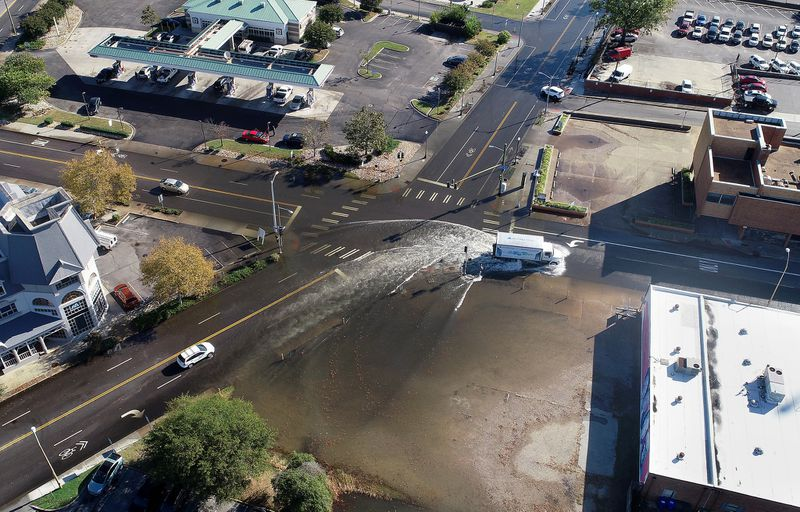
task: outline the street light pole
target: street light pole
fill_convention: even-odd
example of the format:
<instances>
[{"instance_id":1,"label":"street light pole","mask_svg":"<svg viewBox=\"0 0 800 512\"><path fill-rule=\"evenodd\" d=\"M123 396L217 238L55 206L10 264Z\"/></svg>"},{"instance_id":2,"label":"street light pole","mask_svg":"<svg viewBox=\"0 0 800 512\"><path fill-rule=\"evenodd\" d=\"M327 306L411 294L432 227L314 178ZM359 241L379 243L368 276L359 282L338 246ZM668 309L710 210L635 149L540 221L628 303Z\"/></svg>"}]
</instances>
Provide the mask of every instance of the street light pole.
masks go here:
<instances>
[{"instance_id":1,"label":"street light pole","mask_svg":"<svg viewBox=\"0 0 800 512\"><path fill-rule=\"evenodd\" d=\"M82 91L82 96L84 104L86 110L86 114L89 115L89 109L88 104L86 99L86 95L85 91Z\"/></svg>"},{"instance_id":2,"label":"street light pole","mask_svg":"<svg viewBox=\"0 0 800 512\"><path fill-rule=\"evenodd\" d=\"M548 111L549 103L549 89L552 85L553 76L548 75L540 71L537 73L540 74L548 78L548 94L544 95L546 96L546 104L544 112L544 116L546 116Z\"/></svg>"},{"instance_id":3,"label":"street light pole","mask_svg":"<svg viewBox=\"0 0 800 512\"><path fill-rule=\"evenodd\" d=\"M769 307L777 292L787 271L789 262L790 254L790 248L785 248L786 255L786 259L785 266L769 300L767 306Z\"/></svg>"},{"instance_id":4,"label":"street light pole","mask_svg":"<svg viewBox=\"0 0 800 512\"><path fill-rule=\"evenodd\" d=\"M278 223L277 216L277 210L275 200L274 185L274 181L280 172L276 171L273 176L270 182L271 194L272 200L273 222L273 229L276 234L278 243L279 254L282 254L282 237L281 228Z\"/></svg>"},{"instance_id":5,"label":"street light pole","mask_svg":"<svg viewBox=\"0 0 800 512\"><path fill-rule=\"evenodd\" d=\"M424 158L422 159L427 159L428 153L428 132L429 131L425 130L425 141Z\"/></svg>"},{"instance_id":6,"label":"street light pole","mask_svg":"<svg viewBox=\"0 0 800 512\"><path fill-rule=\"evenodd\" d=\"M14 21L13 16L11 15L7 0L3 0L6 10L6 12L8 16L11 23L13 35L18 35L18 34Z\"/></svg>"},{"instance_id":7,"label":"street light pole","mask_svg":"<svg viewBox=\"0 0 800 512\"><path fill-rule=\"evenodd\" d=\"M31 426L31 431L39 447L56 482L59 488L61 488L62 484L55 472L53 467L50 462L40 442L37 434L37 430L35 426Z\"/></svg>"}]
</instances>

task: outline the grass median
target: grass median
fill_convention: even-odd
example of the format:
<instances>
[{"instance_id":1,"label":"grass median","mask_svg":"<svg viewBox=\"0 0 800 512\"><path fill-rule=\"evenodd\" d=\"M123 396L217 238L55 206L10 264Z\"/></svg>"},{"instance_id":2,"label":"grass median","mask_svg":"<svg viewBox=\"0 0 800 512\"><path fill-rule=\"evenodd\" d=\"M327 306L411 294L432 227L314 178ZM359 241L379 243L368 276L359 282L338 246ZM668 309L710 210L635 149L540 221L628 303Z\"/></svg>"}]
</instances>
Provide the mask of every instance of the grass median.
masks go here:
<instances>
[{"instance_id":1,"label":"grass median","mask_svg":"<svg viewBox=\"0 0 800 512\"><path fill-rule=\"evenodd\" d=\"M55 510L63 507L73 502L78 496L84 484L91 476L94 472L97 466L89 470L66 482L61 488L56 490L33 501L31 505L47 510Z\"/></svg>"},{"instance_id":2,"label":"grass median","mask_svg":"<svg viewBox=\"0 0 800 512\"><path fill-rule=\"evenodd\" d=\"M19 122L39 126L44 124L47 120L48 125L53 123L57 124L61 124L67 127L79 127L98 132L106 132L117 135L128 137L132 132L131 126L127 123L111 120L111 124L109 127L109 119L84 116L56 109L51 109L41 115L27 117L23 117L16 120Z\"/></svg>"},{"instance_id":3,"label":"grass median","mask_svg":"<svg viewBox=\"0 0 800 512\"><path fill-rule=\"evenodd\" d=\"M274 146L241 142L231 139L216 139L206 142L206 146L213 150L217 150L222 149L248 156L264 156L270 158L283 159L287 159L291 158L292 150L274 147ZM300 149L294 152L299 153Z\"/></svg>"}]
</instances>

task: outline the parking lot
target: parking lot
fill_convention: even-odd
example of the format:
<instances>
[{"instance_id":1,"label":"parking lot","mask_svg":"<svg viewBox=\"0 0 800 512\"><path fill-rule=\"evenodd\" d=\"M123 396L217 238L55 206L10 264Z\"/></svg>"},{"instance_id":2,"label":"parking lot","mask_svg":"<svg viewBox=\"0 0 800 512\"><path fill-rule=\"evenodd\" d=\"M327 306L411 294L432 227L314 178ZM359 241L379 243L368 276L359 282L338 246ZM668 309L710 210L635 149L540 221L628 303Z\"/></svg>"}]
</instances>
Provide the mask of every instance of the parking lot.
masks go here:
<instances>
[{"instance_id":1,"label":"parking lot","mask_svg":"<svg viewBox=\"0 0 800 512\"><path fill-rule=\"evenodd\" d=\"M250 241L240 235L235 235L210 229L169 222L147 217L131 215L117 226L102 226L100 230L116 235L118 239L117 246L110 251L101 254L96 261L104 287L109 291L119 284L127 283L133 287L145 301L151 297L153 291L141 281L139 263L143 257L147 255L161 238L170 237L182 237L188 242L198 246L213 263L216 270L235 263L241 258L254 254L257 250ZM109 301L109 314L116 316L124 313L118 303L112 297Z\"/></svg>"}]
</instances>

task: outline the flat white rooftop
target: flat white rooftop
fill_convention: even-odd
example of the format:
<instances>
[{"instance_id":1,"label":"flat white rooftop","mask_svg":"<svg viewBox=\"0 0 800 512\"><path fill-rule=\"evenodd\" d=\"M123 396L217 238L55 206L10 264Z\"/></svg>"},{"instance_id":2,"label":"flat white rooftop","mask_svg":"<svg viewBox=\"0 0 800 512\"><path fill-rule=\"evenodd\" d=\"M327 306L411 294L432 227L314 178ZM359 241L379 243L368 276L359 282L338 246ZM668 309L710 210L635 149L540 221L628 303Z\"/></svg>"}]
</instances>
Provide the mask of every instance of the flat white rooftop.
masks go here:
<instances>
[{"instance_id":1,"label":"flat white rooftop","mask_svg":"<svg viewBox=\"0 0 800 512\"><path fill-rule=\"evenodd\" d=\"M650 382L650 472L712 487L716 487L789 505L800 506L800 327L800 315L700 294L651 286L643 328L643 344L650 340L649 374ZM685 358L686 369L681 368L679 358Z\"/></svg>"}]
</instances>

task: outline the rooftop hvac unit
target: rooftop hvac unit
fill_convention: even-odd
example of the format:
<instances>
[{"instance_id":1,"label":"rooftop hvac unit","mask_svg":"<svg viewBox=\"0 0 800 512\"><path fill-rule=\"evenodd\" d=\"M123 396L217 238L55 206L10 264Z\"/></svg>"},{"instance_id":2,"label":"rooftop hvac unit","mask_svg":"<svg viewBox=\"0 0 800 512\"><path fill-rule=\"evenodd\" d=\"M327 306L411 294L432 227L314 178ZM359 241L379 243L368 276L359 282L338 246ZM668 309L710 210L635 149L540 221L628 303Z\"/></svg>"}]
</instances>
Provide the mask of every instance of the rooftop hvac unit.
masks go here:
<instances>
[{"instance_id":1,"label":"rooftop hvac unit","mask_svg":"<svg viewBox=\"0 0 800 512\"><path fill-rule=\"evenodd\" d=\"M676 372L691 375L695 375L701 371L702 369L701 361L697 358L689 357L678 357L676 364Z\"/></svg>"},{"instance_id":2,"label":"rooftop hvac unit","mask_svg":"<svg viewBox=\"0 0 800 512\"><path fill-rule=\"evenodd\" d=\"M785 396L783 371L781 369L768 365L767 366L764 371L765 393L765 401L774 404L779 404Z\"/></svg>"}]
</instances>

